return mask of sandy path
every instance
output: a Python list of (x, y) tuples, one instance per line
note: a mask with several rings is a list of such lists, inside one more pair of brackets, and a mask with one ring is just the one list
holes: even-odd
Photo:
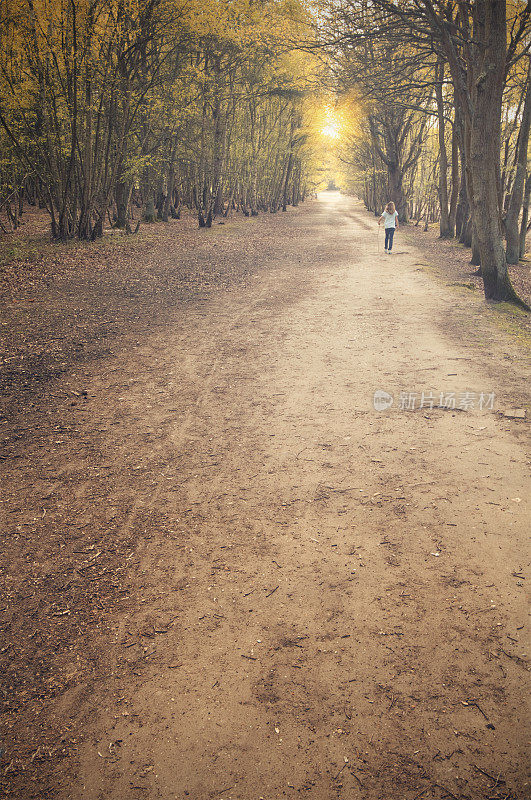
[[(496, 358), (444, 334), (440, 322), (457, 327), (469, 298), (457, 299), (417, 269), (419, 254), (397, 237), (395, 256), (376, 255), (376, 225), (354, 201), (330, 194), (299, 216), (278, 242), (286, 258), (254, 278), (250, 288), (222, 293), (183, 312), (182, 322), (113, 361), (114, 389), (109, 390), (109, 373), (92, 381), (95, 394), (107, 390), (105, 403), (94, 403), (89, 426), (114, 423), (103, 444), (109, 459), (121, 465), (106, 503), (125, 512), (123, 524), (143, 543), (130, 559), (138, 574), (135, 609), (116, 623), (112, 675), (89, 694), (73, 691), (61, 700), (58, 712), (83, 720), (86, 732), (77, 779), (60, 797), (100, 800), (172, 799), (275, 800), (282, 798), (409, 800), (416, 798), (523, 798), (530, 795), (525, 773), (527, 613), (524, 597), (528, 484), (519, 424), (477, 407), (480, 393), (501, 392), (495, 380)], [(476, 407), (468, 411), (398, 408), (400, 391), (421, 393), (472, 392)], [(373, 392), (379, 388), (394, 394), (394, 407), (381, 413), (373, 409)], [(90, 479), (71, 500), (75, 507), (91, 509)]]

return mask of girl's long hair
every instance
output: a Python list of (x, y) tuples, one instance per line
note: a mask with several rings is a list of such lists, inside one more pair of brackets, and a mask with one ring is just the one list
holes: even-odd
[(395, 205), (393, 201), (391, 201), (387, 203), (386, 207), (386, 211), (391, 214), (395, 212)]

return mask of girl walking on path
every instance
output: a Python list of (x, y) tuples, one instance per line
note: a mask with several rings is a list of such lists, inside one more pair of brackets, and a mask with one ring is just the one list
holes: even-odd
[(385, 252), (391, 254), (395, 229), (399, 228), (398, 221), (398, 214), (396, 211), (394, 202), (390, 201), (387, 204), (381, 216), (378, 221), (378, 225), (380, 225), (383, 219), (385, 230)]

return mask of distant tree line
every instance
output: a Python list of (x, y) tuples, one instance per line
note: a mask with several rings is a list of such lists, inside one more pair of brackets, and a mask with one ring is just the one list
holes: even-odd
[(402, 220), (439, 221), (441, 238), (455, 237), (473, 249), (472, 260), (483, 277), (486, 299), (507, 300), (523, 305), (511, 286), (506, 264), (515, 264), (524, 254), (528, 229), (531, 180), (528, 155), (531, 114), (531, 3), (495, 0), (324, 0), (321, 13), (320, 44), (329, 59), (334, 83), (339, 93), (356, 88), (367, 113), (360, 131), (340, 153), (355, 188), (371, 211), (379, 214), (386, 200), (393, 199)]
[(16, 228), (25, 202), (42, 205), (50, 214), (52, 237), (58, 240), (98, 238), (107, 224), (130, 230), (132, 204), (141, 207), (140, 217), (147, 222), (178, 217), (183, 204), (195, 210), (199, 225), (209, 227), (215, 216), (237, 209), (250, 216), (262, 211), (273, 212), (299, 202), (310, 191), (309, 157), (302, 128), (302, 106), (305, 93), (304, 63), (290, 55), (286, 42), (295, 35), (303, 16), (297, 1), (248, 0), (196, 2), (192, 0), (0, 0), (0, 213)]

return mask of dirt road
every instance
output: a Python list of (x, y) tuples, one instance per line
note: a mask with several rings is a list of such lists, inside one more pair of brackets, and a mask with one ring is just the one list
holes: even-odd
[[(55, 515), (93, 531), (95, 546), (85, 551), (75, 577), (82, 579), (112, 564), (117, 585), (129, 581), (128, 600), (109, 615), (104, 607), (86, 650), (62, 661), (72, 679), (46, 711), (79, 745), (63, 762), (54, 797), (88, 800), (211, 800), (277, 800), (281, 798), (391, 800), (529, 797), (526, 745), (529, 637), (525, 597), (529, 488), (524, 447), (527, 422), (499, 414), (524, 402), (526, 368), (476, 300), (427, 276), (423, 257), (398, 232), (392, 257), (377, 252), (376, 224), (355, 201), (329, 193), (279, 226), (277, 254), (243, 288), (225, 291), (180, 311), (173, 324), (100, 364), (85, 380), (87, 403), (74, 412), (86, 449), (70, 451), (68, 437), (55, 433), (61, 466), (54, 484), (37, 472), (27, 479), (38, 497), (53, 497)], [(129, 543), (116, 560), (105, 548), (106, 529)], [(372, 399), (378, 389), (393, 397), (391, 407), (376, 411)], [(92, 658), (93, 678), (78, 681)]]

